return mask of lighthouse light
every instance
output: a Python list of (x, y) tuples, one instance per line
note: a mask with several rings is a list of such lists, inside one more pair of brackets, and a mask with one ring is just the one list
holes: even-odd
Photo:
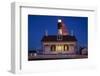
[(63, 21), (60, 19), (58, 19), (59, 24), (61, 22)]

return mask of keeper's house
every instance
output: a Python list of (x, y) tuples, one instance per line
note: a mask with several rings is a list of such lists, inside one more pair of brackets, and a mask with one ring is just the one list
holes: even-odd
[(72, 34), (73, 35), (69, 35), (68, 30), (68, 28), (67, 30), (64, 24), (60, 18), (58, 21), (58, 34), (56, 35), (48, 35), (46, 31), (46, 35), (42, 38), (41, 42), (42, 42), (43, 53), (46, 54), (76, 54), (77, 48), (77, 41), (76, 37)]

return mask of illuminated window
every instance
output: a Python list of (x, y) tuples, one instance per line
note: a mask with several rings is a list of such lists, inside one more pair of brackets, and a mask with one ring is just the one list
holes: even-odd
[(57, 45), (56, 47), (56, 51), (59, 52), (65, 51), (64, 50), (64, 46), (62, 45)]
[(68, 51), (69, 50), (69, 46), (68, 45), (64, 45), (64, 51)]

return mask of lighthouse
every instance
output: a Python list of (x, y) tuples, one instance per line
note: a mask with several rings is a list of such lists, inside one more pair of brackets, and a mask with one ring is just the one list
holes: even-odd
[(41, 40), (43, 48), (43, 49), (44, 52), (42, 53), (47, 54), (72, 54), (70, 55), (75, 54), (76, 54), (76, 50), (77, 40), (75, 36), (73, 36), (73, 31), (71, 36), (70, 34), (69, 34), (67, 26), (65, 26), (65, 25), (61, 19), (58, 19), (57, 23), (56, 27), (57, 26), (58, 33), (55, 35), (49, 35), (46, 30), (45, 35), (46, 36), (43, 36), (42, 40)]
[(65, 25), (60, 18), (59, 20), (58, 18), (58, 35), (69, 35), (68, 30)]

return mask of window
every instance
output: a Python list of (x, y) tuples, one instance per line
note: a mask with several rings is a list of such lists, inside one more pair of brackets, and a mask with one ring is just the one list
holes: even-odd
[(74, 50), (75, 49), (75, 45), (73, 44), (68, 45), (70, 46), (70, 50)]
[(64, 46), (62, 45), (56, 45), (56, 51), (59, 52), (63, 52), (64, 50)]
[(63, 36), (62, 35), (58, 35), (57, 38), (57, 40), (62, 40), (63, 38)]
[(69, 50), (69, 46), (68, 45), (64, 45), (64, 51), (68, 51)]
[(55, 45), (51, 45), (51, 51), (55, 51), (56, 49)]

